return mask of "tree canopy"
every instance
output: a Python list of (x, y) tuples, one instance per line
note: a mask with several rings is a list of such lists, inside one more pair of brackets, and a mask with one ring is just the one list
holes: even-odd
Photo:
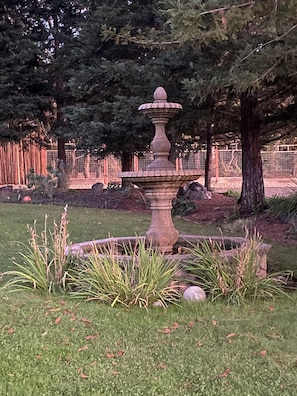
[(152, 100), (152, 94), (157, 86), (163, 85), (168, 93), (169, 100), (183, 103), (184, 110), (176, 120), (172, 121), (169, 133), (174, 148), (183, 150), (188, 146), (206, 141), (211, 133), (218, 139), (234, 139), (240, 135), (243, 149), (243, 173), (242, 206), (247, 213), (265, 206), (264, 191), (260, 147), (270, 141), (295, 134), (297, 114), (296, 103), (297, 0), (269, 0), (265, 2), (258, 0), (184, 0), (133, 0), (125, 2), (118, 0), (51, 0), (47, 1), (33, 0), (6, 0), (1, 4), (0, 37), (0, 139), (16, 140), (35, 129), (54, 134), (63, 145), (66, 140), (74, 140), (79, 148), (103, 156), (112, 153), (123, 158), (124, 170), (129, 169), (132, 154), (144, 151), (152, 139), (153, 129), (149, 121), (137, 112), (139, 104)]

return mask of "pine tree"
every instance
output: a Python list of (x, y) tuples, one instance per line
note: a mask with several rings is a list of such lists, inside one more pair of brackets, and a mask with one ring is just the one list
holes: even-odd
[(48, 121), (47, 115), (52, 109), (50, 100), (46, 90), (46, 83), (40, 70), (43, 60), (43, 54), (38, 41), (36, 41), (36, 32), (38, 28), (30, 17), (30, 11), (32, 5), (30, 1), (1, 1), (0, 12), (0, 141), (17, 141), (34, 131), (35, 133), (32, 138), (38, 139), (38, 131), (41, 130), (44, 134)]
[(73, 63), (79, 66), (72, 69), (73, 75), (70, 81), (69, 88), (74, 95), (77, 103), (67, 108), (66, 115), (69, 125), (67, 136), (76, 140), (78, 147), (102, 157), (111, 153), (122, 158), (122, 170), (131, 170), (133, 154), (143, 151), (148, 145), (152, 138), (153, 129), (149, 121), (139, 114), (137, 109), (140, 104), (152, 99), (152, 93), (157, 86), (159, 78), (152, 71), (152, 62), (155, 52), (139, 48), (136, 44), (120, 45), (115, 41), (106, 41), (102, 35), (102, 29), (105, 24), (111, 24), (116, 29), (120, 29), (128, 23), (133, 27), (134, 31), (154, 26), (155, 18), (152, 1), (140, 1), (124, 2), (119, 0), (90, 2), (88, 11), (78, 37), (80, 48), (71, 54)]
[[(198, 68), (191, 78), (184, 82), (190, 96), (202, 102), (210, 95), (217, 100), (221, 97), (233, 98), (233, 104), (241, 109), (240, 114), (241, 120), (240, 127), (242, 146), (243, 168), (243, 181), (240, 201), (242, 213), (248, 214), (261, 209), (265, 206), (264, 188), (261, 157), (260, 153), (261, 143), (261, 124), (262, 115), (259, 108), (259, 97), (263, 97), (266, 91), (278, 86), (281, 82), (284, 88), (282, 94), (282, 103), (292, 104), (289, 89), (296, 81), (295, 65), (296, 61), (296, 44), (297, 17), (296, 12), (297, 2), (293, 0), (281, 1), (228, 1), (222, 2), (217, 0), (204, 2), (189, 1), (181, 2), (172, 0), (167, 11), (170, 16), (170, 25), (172, 29), (172, 41), (178, 41), (180, 45), (187, 46), (200, 50), (202, 55), (207, 58), (211, 51), (213, 66), (211, 74), (205, 78), (205, 74)], [(265, 121), (270, 121), (268, 116)]]

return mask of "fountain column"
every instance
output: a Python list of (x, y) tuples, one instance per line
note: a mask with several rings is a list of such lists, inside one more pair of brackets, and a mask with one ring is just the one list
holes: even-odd
[(145, 196), (150, 203), (151, 215), (151, 223), (146, 235), (146, 241), (153, 246), (165, 253), (172, 252), (173, 245), (178, 241), (179, 233), (175, 228), (171, 217), (172, 201), (176, 195), (179, 187), (184, 183), (198, 178), (200, 175), (194, 170), (180, 171), (176, 171), (173, 163), (168, 159), (171, 145), (167, 137), (165, 128), (168, 120), (178, 113), (182, 106), (177, 103), (167, 102), (167, 93), (163, 87), (158, 87), (154, 93), (154, 102), (140, 105), (138, 109), (151, 119), (155, 127), (155, 135), (150, 147), (154, 156), (153, 162), (147, 167), (146, 171), (134, 172), (123, 172), (119, 176), (128, 180), (143, 189)]

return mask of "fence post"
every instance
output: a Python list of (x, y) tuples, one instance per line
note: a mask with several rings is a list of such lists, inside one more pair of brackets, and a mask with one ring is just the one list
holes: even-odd
[(219, 146), (215, 145), (215, 176), (216, 182), (218, 182), (219, 174), (219, 156), (218, 147)]
[(139, 165), (138, 156), (134, 155), (133, 161), (134, 165), (134, 171), (138, 172), (139, 168)]
[(103, 160), (103, 181), (104, 185), (107, 185), (108, 183), (108, 160), (109, 159), (105, 158)]

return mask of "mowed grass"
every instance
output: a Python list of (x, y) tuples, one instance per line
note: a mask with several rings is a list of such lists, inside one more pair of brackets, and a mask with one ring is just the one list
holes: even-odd
[(231, 307), (218, 303), (183, 304), (179, 307), (172, 306), (166, 310), (153, 308), (146, 311), (135, 308), (125, 309), (121, 307), (112, 308), (94, 303), (76, 303), (63, 297), (47, 298), (29, 294), (1, 296), (0, 363), (1, 376), (0, 395), (36, 395), (169, 395), (264, 395), (295, 395), (297, 383), (297, 333), (296, 306), (297, 300), (279, 300), (272, 303), (264, 302), (255, 306)]
[[(155, 308), (144, 310), (137, 308), (111, 307), (93, 302), (76, 302), (65, 295), (51, 296), (42, 296), (36, 293), (19, 294), (7, 294), (2, 291), (0, 317), (0, 395), (17, 396), (42, 395), (165, 395), (268, 395), (295, 395), (297, 384), (297, 321), (296, 317), (297, 293), (291, 293), (291, 299), (285, 298), (239, 307), (210, 302), (172, 306), (167, 309)], [(68, 208), (70, 239), (74, 242), (116, 236), (143, 234), (150, 222), (150, 215), (98, 209)], [(42, 231), (45, 213), (49, 215), (48, 225), (60, 219), (63, 208), (54, 206), (0, 204), (0, 264), (1, 272), (12, 267), (11, 261), (22, 248), (17, 242), (28, 243), (29, 235), (26, 229), (26, 223), (33, 224), (35, 218)], [(221, 233), (218, 229), (175, 219), (176, 226), (181, 233), (212, 235)], [(290, 261), (294, 256), (287, 257), (282, 250), (282, 266), (290, 269)]]
[[(79, 207), (69, 207), (67, 213), (67, 217), (69, 221), (70, 242), (73, 243), (110, 237), (143, 235), (148, 228), (150, 223), (150, 214), (140, 213), (135, 214), (123, 211), (103, 209), (94, 209)], [(23, 248), (20, 243), (28, 244), (29, 236), (26, 225), (28, 224), (32, 225), (36, 219), (37, 229), (41, 232), (44, 228), (44, 223), (45, 215), (48, 215), (48, 227), (51, 229), (54, 221), (59, 222), (63, 211), (63, 207), (57, 206), (14, 204), (0, 204), (0, 267), (1, 271), (7, 270), (11, 268), (11, 258), (15, 258), (15, 253)], [(191, 234), (211, 234), (220, 232), (214, 227), (207, 227), (185, 221), (179, 219), (175, 219), (177, 229), (182, 233)]]

